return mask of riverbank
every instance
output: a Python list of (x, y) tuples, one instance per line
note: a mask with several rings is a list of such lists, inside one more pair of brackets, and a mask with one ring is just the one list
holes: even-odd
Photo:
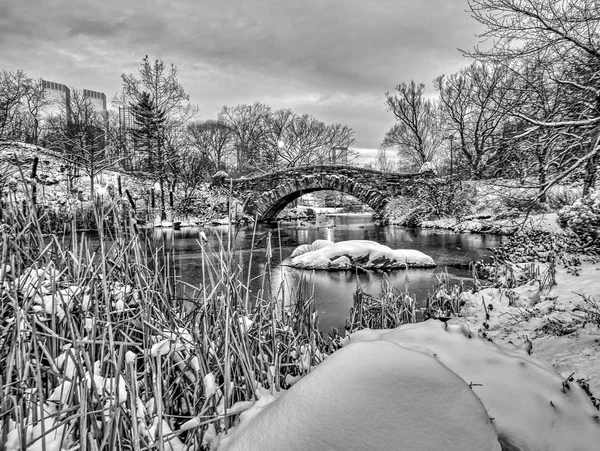
[(494, 217), (488, 214), (474, 215), (459, 219), (455, 218), (445, 218), (434, 220), (425, 220), (420, 223), (420, 227), (428, 229), (444, 229), (451, 230), (457, 233), (481, 233), (505, 235), (511, 235), (518, 231), (523, 229), (545, 231), (555, 233), (561, 231), (557, 221), (557, 213), (548, 213), (521, 215), (509, 218), (500, 218)]
[(507, 347), (526, 347), (534, 355), (550, 363), (565, 378), (572, 376), (588, 386), (597, 397), (600, 393), (600, 262), (594, 255), (580, 255), (580, 251), (591, 250), (577, 242), (577, 236), (566, 236), (558, 223), (557, 212), (523, 216), (506, 220), (493, 220), (489, 218), (473, 218), (458, 222), (445, 220), (425, 222), (424, 226), (483, 233), (494, 229), (512, 233), (518, 232), (511, 241), (496, 252), (494, 264), (480, 266), (490, 279), (491, 286), (476, 292), (470, 291), (460, 294), (460, 303), (464, 305), (459, 318), (453, 318), (451, 322), (467, 324), (485, 338)]
[[(594, 396), (600, 395), (600, 262), (585, 262), (575, 268), (559, 264), (537, 263), (513, 264), (511, 268), (513, 276), (520, 277), (531, 270), (538, 276), (512, 288), (492, 287), (475, 292), (469, 291), (461, 294), (460, 299), (464, 304), (460, 317), (450, 319), (450, 324), (465, 324), (485, 338), (510, 349), (526, 349), (530, 354), (550, 363), (565, 380), (571, 376), (588, 384)], [(555, 281), (550, 283), (551, 273), (554, 273)]]

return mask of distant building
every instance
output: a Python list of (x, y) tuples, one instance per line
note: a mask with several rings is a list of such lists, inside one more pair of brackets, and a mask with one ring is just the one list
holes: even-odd
[(46, 115), (50, 116), (59, 115), (65, 113), (69, 122), (71, 118), (71, 90), (65, 85), (60, 83), (44, 80), (42, 78), (42, 83), (45, 98), (49, 101), (47, 106), (44, 111)]
[[(45, 96), (49, 103), (45, 110), (45, 114), (49, 115), (57, 115), (65, 113), (69, 122), (72, 114), (71, 107), (71, 89), (64, 84), (42, 79), (42, 85), (45, 91)], [(83, 97), (90, 100), (94, 110), (101, 113), (107, 117), (107, 100), (106, 96), (103, 92), (95, 91), (87, 89), (83, 89)]]
[(131, 107), (125, 106), (119, 106), (119, 119), (120, 129), (124, 132), (129, 132), (135, 128), (135, 122), (133, 114), (132, 115)]
[(346, 147), (336, 146), (331, 149), (331, 155), (330, 160), (331, 158), (330, 164), (348, 164), (349, 149)]
[(106, 95), (102, 92), (94, 91), (86, 89), (83, 89), (83, 95), (85, 99), (90, 99), (95, 110), (99, 112), (107, 112), (107, 100)]

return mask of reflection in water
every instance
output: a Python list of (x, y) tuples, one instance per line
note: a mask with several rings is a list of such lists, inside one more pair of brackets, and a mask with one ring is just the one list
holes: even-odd
[[(155, 243), (175, 250), (180, 278), (193, 285), (199, 285), (202, 280), (202, 253), (199, 234), (202, 229), (208, 237), (208, 243), (204, 244), (204, 249), (218, 250), (220, 241), (226, 248), (230, 238), (244, 281), (250, 278), (252, 295), (257, 296), (262, 289), (269, 290), (287, 303), (294, 300), (302, 283), (306, 292), (314, 294), (315, 305), (319, 313), (321, 330), (329, 330), (333, 326), (343, 329), (344, 321), (353, 302), (353, 294), (359, 284), (368, 294), (377, 295), (381, 292), (382, 271), (338, 271), (334, 272), (301, 270), (281, 265), (297, 246), (321, 239), (337, 242), (345, 240), (373, 240), (395, 248), (417, 249), (431, 256), (438, 263), (438, 268), (389, 271), (388, 276), (395, 289), (402, 291), (407, 290), (416, 297), (418, 304), (423, 302), (433, 289), (436, 274), (446, 270), (454, 282), (469, 277), (469, 270), (465, 267), (469, 262), (485, 258), (489, 253), (489, 248), (499, 245), (503, 238), (498, 236), (471, 234), (456, 234), (450, 232), (375, 225), (369, 215), (322, 215), (314, 222), (285, 222), (278, 225), (257, 224), (255, 237), (252, 226), (241, 227), (229, 238), (229, 227), (185, 228), (179, 231), (154, 229)], [(266, 264), (265, 245), (270, 233), (273, 258), (269, 269)], [(330, 221), (335, 221), (335, 227), (325, 227)], [(252, 244), (258, 245), (253, 251)]]

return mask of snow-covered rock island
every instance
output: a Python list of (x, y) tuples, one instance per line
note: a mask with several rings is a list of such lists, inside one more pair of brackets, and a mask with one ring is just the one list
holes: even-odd
[(352, 269), (358, 267), (364, 269), (380, 269), (385, 270), (409, 268), (429, 268), (437, 266), (430, 256), (416, 250), (406, 249), (392, 249), (382, 244), (366, 240), (352, 240), (335, 243), (324, 240), (316, 240), (315, 242), (297, 247), (291, 255), (287, 265), (293, 267), (305, 269), (338, 270)]

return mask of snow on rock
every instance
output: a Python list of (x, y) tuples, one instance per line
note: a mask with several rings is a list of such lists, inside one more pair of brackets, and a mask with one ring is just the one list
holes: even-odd
[(387, 341), (355, 343), (334, 353), (315, 369), (283, 394), (261, 396), (254, 406), (240, 415), (240, 424), (221, 439), (219, 450), (342, 450), (346, 451), (371, 449), (382, 450), (409, 449), (425, 449), (499, 451), (500, 445), (490, 419), (482, 403), (464, 381), (434, 358), (421, 352), (416, 352)]
[(290, 259), (308, 252), (317, 250), (329, 246), (333, 245), (334, 243), (330, 241), (320, 239), (315, 241), (311, 244), (306, 244), (298, 246), (292, 253)]
[(564, 380), (553, 370), (551, 365), (528, 355), (524, 352), (512, 351), (476, 337), (465, 323), (445, 326), (442, 322), (430, 320), (424, 323), (408, 324), (393, 330), (364, 330), (351, 335), (351, 346), (366, 340), (375, 340), (374, 345), (388, 341), (409, 349), (428, 355), (436, 359), (463, 379), (467, 383), (472, 385), (472, 390), (481, 400), (492, 418), (503, 449), (560, 451), (597, 449), (600, 442), (600, 427), (599, 414), (583, 390), (576, 382)]
[(359, 267), (367, 269), (396, 269), (410, 267), (436, 267), (435, 263), (432, 258), (417, 250), (399, 249), (394, 250), (382, 244), (366, 240), (352, 240), (333, 243), (322, 240), (318, 240), (310, 245), (299, 246), (290, 256), (289, 266), (307, 269), (321, 269), (338, 270)]

